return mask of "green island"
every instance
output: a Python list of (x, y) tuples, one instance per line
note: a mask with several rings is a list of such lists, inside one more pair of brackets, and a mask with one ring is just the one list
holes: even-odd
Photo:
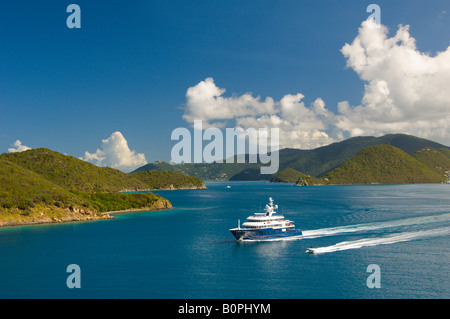
[(166, 209), (172, 208), (172, 204), (166, 199), (150, 192), (151, 190), (168, 189), (201, 189), (206, 188), (204, 184), (200, 179), (177, 173), (160, 171), (135, 174), (127, 174), (115, 169), (104, 167), (99, 167), (76, 158), (42, 148), (29, 150), (18, 153), (5, 153), (0, 155), (0, 226), (10, 226), (28, 224), (53, 223), (114, 218), (109, 213), (121, 211), (146, 211)]
[(344, 185), (357, 184), (402, 184), (425, 183), (443, 183), (449, 180), (450, 160), (448, 149), (442, 148), (438, 150), (426, 147), (409, 154), (397, 147), (385, 144), (368, 146), (336, 168), (317, 177), (310, 176), (291, 168), (287, 168), (279, 172), (272, 177), (271, 182), (295, 183), (296, 186)]
[[(448, 180), (444, 173), (448, 170), (441, 172), (436, 171), (433, 163), (436, 163), (431, 158), (436, 159), (443, 154), (436, 151), (435, 155), (431, 149), (424, 149), (417, 152), (421, 153), (426, 152), (430, 163), (422, 162), (415, 158), (416, 153), (411, 155), (394, 146), (388, 145), (377, 145), (366, 148), (337, 168), (325, 174), (321, 178), (323, 184), (398, 184), (425, 183), (442, 183)], [(445, 160), (450, 160), (444, 155)]]
[[(159, 161), (137, 168), (134, 172), (141, 172), (151, 170), (158, 170), (171, 171), (197, 177), (203, 180), (221, 180), (240, 181), (261, 180), (277, 182), (283, 182), (286, 177), (293, 183), (299, 180), (291, 181), (297, 176), (308, 183), (324, 183), (311, 178), (319, 178), (337, 168), (366, 148), (378, 145), (390, 145), (398, 148), (420, 161), (427, 161), (414, 153), (427, 148), (436, 150), (442, 155), (450, 158), (450, 149), (446, 146), (433, 141), (405, 134), (388, 134), (380, 137), (366, 136), (355, 137), (313, 149), (300, 149), (284, 148), (279, 151), (279, 172), (273, 176), (269, 174), (260, 174), (260, 167), (265, 164), (257, 163), (249, 163), (247, 155), (245, 163), (237, 163), (236, 157), (228, 163), (187, 163), (175, 165)], [(282, 172), (288, 168), (296, 171), (289, 171)]]

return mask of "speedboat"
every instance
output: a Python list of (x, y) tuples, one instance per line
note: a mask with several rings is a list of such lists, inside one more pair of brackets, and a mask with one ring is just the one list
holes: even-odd
[(274, 200), (270, 196), (269, 203), (265, 207), (264, 212), (259, 213), (255, 213), (247, 218), (247, 221), (240, 225), (240, 219), (238, 222), (238, 227), (230, 229), (230, 231), (237, 240), (250, 241), (271, 240), (276, 239), (283, 239), (296, 236), (301, 236), (303, 232), (299, 229), (296, 229), (293, 221), (285, 219), (285, 217), (277, 213), (278, 205), (274, 205)]

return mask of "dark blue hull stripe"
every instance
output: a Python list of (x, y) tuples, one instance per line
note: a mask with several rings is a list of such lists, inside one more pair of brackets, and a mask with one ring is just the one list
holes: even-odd
[(262, 240), (282, 238), (287, 237), (298, 236), (302, 235), (301, 229), (286, 229), (286, 232), (279, 229), (265, 228), (267, 229), (254, 229), (256, 230), (248, 229), (235, 229), (229, 230), (234, 236), (237, 240)]

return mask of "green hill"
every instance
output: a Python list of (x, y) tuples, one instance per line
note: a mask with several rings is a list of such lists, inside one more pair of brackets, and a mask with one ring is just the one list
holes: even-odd
[(127, 174), (111, 168), (102, 168), (75, 158), (46, 149), (33, 149), (24, 152), (4, 154), (0, 154), (0, 226), (34, 223), (41, 223), (112, 218), (106, 212), (128, 210), (150, 210), (172, 208), (171, 203), (160, 196), (150, 193), (120, 193), (124, 192), (155, 189), (171, 189), (206, 188), (200, 179), (180, 174), (161, 171), (132, 174)]
[(450, 158), (450, 149), (448, 148), (440, 148), (438, 149), (439, 151), (440, 152), (449, 158)]
[(44, 148), (33, 149), (22, 152), (12, 153), (7, 153), (0, 155), (0, 159), (4, 159), (28, 169), (36, 173), (50, 181), (71, 190), (87, 192), (117, 192), (125, 190), (134, 190), (145, 189), (148, 187), (144, 183), (118, 170), (106, 167), (100, 167), (70, 156), (69, 156)]
[(315, 180), (316, 179), (308, 175), (302, 173), (294, 169), (290, 168), (283, 169), (285, 170), (280, 171), (272, 176), (272, 178), (269, 182), (284, 183), (296, 183), (301, 179), (302, 181), (306, 181), (314, 179)]
[(423, 148), (413, 153), (412, 156), (422, 163), (426, 166), (442, 176), (444, 176), (448, 181), (449, 177), (450, 163), (450, 158), (445, 155), (448, 151), (450, 154), (450, 150), (444, 149), (437, 150), (430, 148)]
[(28, 169), (38, 174), (46, 179), (71, 191), (90, 192), (115, 192), (149, 190), (165, 188), (173, 184), (175, 188), (188, 188), (191, 184), (195, 188), (201, 185), (205, 186), (202, 181), (182, 174), (168, 174), (162, 173), (159, 175), (155, 173), (152, 178), (145, 178), (146, 174), (127, 174), (115, 169), (107, 167), (99, 167), (88, 162), (47, 149), (42, 148), (40, 149), (33, 149), (18, 153), (7, 153), (0, 155), (0, 159), (4, 159)]
[(425, 165), (429, 168), (437, 172), (438, 173), (442, 174), (450, 169), (450, 158), (445, 155), (441, 151), (430, 148), (423, 148), (413, 153), (412, 156)]
[(356, 155), (365, 148), (376, 145), (387, 144), (394, 146), (401, 149), (405, 152), (410, 154), (425, 147), (438, 148), (446, 148), (442, 145), (432, 141), (405, 134), (390, 134), (380, 137), (355, 137), (339, 142), (311, 150), (297, 150), (297, 152), (291, 150), (288, 152), (280, 151), (280, 169), (290, 167), (306, 174), (313, 176), (318, 177), (338, 167), (351, 158)]
[(92, 209), (89, 203), (82, 196), (72, 193), (66, 189), (47, 180), (35, 173), (13, 163), (8, 162), (4, 160), (0, 160), (0, 226), (13, 225), (28, 223), (34, 223), (55, 222), (67, 220), (84, 220), (106, 218), (110, 216), (100, 214)]
[(8, 226), (25, 224), (48, 223), (71, 221), (90, 220), (112, 218), (106, 212), (121, 210), (140, 209), (145, 209), (149, 210), (171, 208), (170, 202), (158, 195), (148, 193), (142, 194), (102, 193), (71, 191), (46, 179), (38, 174), (16, 164), (0, 159), (0, 226)]
[(364, 149), (341, 166), (326, 174), (321, 178), (328, 184), (392, 184), (415, 183), (438, 183), (446, 181), (442, 175), (427, 167), (410, 155), (398, 148), (391, 145), (376, 145)]
[[(364, 137), (355, 137), (325, 146), (310, 150), (293, 149), (287, 148), (279, 151), (279, 172), (287, 168), (291, 168), (310, 176), (318, 177), (338, 167), (367, 147), (376, 145), (387, 144), (397, 147), (410, 154), (426, 147), (436, 149), (449, 151), (448, 147), (432, 141), (405, 134), (390, 134), (379, 137), (368, 136)], [(233, 163), (223, 164), (217, 163), (205, 164), (185, 164), (173, 165), (160, 161), (139, 168), (134, 172), (149, 170), (164, 170), (177, 172), (201, 178), (203, 180), (270, 180), (273, 176), (260, 174), (260, 164), (242, 163), (244, 164)]]
[(149, 189), (155, 190), (160, 189), (206, 189), (205, 185), (201, 179), (193, 177), (179, 173), (164, 171), (158, 171), (147, 171), (136, 173), (132, 173), (130, 176), (145, 183)]
[(25, 210), (38, 204), (44, 204), (53, 205), (59, 207), (68, 207), (71, 205), (83, 205), (84, 202), (82, 198), (72, 193), (66, 189), (47, 180), (35, 173), (22, 167), (4, 160), (0, 160), (0, 207), (5, 209), (14, 208)]

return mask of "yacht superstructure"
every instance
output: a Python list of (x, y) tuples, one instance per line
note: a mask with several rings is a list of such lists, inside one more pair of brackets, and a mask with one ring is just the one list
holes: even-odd
[(277, 213), (278, 205), (274, 205), (274, 200), (270, 196), (269, 203), (265, 207), (264, 212), (260, 213), (255, 213), (247, 218), (246, 222), (243, 223), (241, 228), (240, 222), (238, 222), (238, 227), (229, 230), (237, 240), (262, 240), (281, 239), (287, 237), (298, 236), (302, 235), (301, 229), (295, 229), (295, 224), (292, 220), (287, 220), (284, 216)]

